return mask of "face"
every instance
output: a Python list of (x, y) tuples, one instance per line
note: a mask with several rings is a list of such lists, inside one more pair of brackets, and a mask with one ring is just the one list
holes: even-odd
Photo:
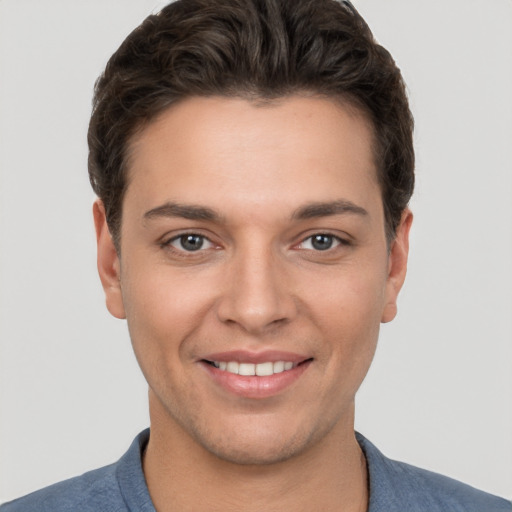
[(120, 258), (116, 254), (106, 226), (101, 202), (95, 205), (99, 269), (111, 314), (127, 320), (135, 353), (150, 387), (152, 427), (179, 430), (196, 445), (223, 459), (240, 463), (272, 463), (305, 452), (331, 436), (352, 432), (354, 396), (368, 369), (375, 350), (380, 322), (394, 318), (396, 298), (405, 274), (410, 213), (406, 212), (391, 247), (386, 243), (383, 208), (372, 150), (372, 127), (354, 110), (321, 98), (291, 97), (262, 106), (242, 99), (190, 98), (172, 107), (151, 124), (132, 143), (128, 186), (123, 205)]

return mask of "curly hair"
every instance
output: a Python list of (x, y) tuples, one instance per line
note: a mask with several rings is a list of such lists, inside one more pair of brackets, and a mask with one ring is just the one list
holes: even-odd
[(117, 248), (119, 244), (123, 198), (127, 185), (127, 172), (130, 141), (135, 134), (171, 105), (187, 97), (216, 95), (263, 100), (270, 100), (300, 93), (311, 93), (352, 104), (371, 121), (374, 131), (375, 159), (384, 208), (387, 238), (392, 241), (403, 211), (407, 206), (414, 188), (413, 122), (401, 73), (388, 51), (376, 42), (367, 24), (350, 3), (333, 0), (177, 0), (148, 18), (128, 36), (110, 59), (105, 70), (96, 83), (88, 135), (89, 153), (88, 167), (92, 187), (105, 206), (107, 222)]

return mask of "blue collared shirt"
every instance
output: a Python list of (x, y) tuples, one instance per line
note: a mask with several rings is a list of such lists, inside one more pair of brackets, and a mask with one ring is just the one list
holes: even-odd
[[(387, 458), (371, 443), (361, 435), (357, 433), (357, 439), (366, 457), (368, 470), (370, 494), (368, 512), (512, 512), (512, 503), (503, 499), (478, 490), (452, 479), (396, 461)], [(123, 457), (116, 463), (40, 490), (21, 498), (0, 506), (0, 512), (155, 512), (147, 487), (142, 469), (141, 454), (149, 438), (149, 428), (139, 434)]]

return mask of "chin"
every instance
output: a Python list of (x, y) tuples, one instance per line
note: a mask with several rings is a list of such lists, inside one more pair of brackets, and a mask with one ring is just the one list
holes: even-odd
[(239, 465), (256, 465), (261, 466), (281, 463), (305, 453), (315, 445), (319, 440), (325, 436), (330, 429), (325, 424), (321, 430), (308, 428), (304, 425), (298, 425), (292, 430), (274, 427), (260, 424), (244, 428), (240, 425), (230, 428), (225, 428), (215, 436), (211, 431), (206, 435), (202, 432), (195, 432), (196, 441), (211, 454), (224, 461)]
[(303, 452), (305, 448), (302, 443), (290, 443), (285, 446), (281, 443), (265, 443), (267, 444), (245, 442), (237, 443), (232, 441), (224, 443), (213, 443), (202, 446), (219, 459), (223, 460), (232, 464), (250, 466), (260, 466), (278, 464), (286, 461), (294, 457)]

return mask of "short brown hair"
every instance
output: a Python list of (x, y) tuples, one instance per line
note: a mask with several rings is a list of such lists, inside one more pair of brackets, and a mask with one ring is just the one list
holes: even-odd
[(312, 93), (348, 102), (363, 112), (372, 122), (375, 134), (375, 156), (384, 207), (387, 237), (391, 240), (412, 194), (414, 182), (413, 122), (401, 74), (390, 54), (375, 41), (369, 27), (349, 2), (330, 0), (177, 0), (155, 15), (151, 15), (129, 35), (110, 59), (104, 72), (96, 82), (88, 139), (89, 147), (89, 174), (92, 187), (105, 206), (108, 225), (118, 249), (119, 243), (123, 198), (127, 185), (126, 173), (129, 144), (135, 133), (171, 105), (186, 97), (219, 95), (270, 100), (298, 93)]

